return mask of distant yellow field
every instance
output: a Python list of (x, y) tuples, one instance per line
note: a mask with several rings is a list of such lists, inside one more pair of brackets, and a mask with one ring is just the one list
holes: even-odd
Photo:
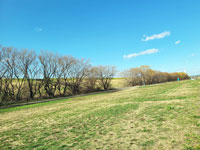
[(128, 86), (126, 82), (125, 78), (114, 78), (111, 82), (112, 88), (123, 88)]

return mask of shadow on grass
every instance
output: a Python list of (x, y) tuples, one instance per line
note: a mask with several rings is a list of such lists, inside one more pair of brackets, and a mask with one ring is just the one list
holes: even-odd
[[(83, 97), (93, 95), (97, 95), (101, 94), (112, 93), (124, 90), (124, 89), (128, 89), (126, 88), (118, 88), (120, 89), (112, 88), (114, 89), (105, 90), (101, 90), (89, 93), (74, 95), (70, 95), (63, 97), (65, 96), (61, 97), (47, 98), (44, 97), (43, 100), (39, 99), (40, 100), (36, 99), (35, 100), (23, 101), (17, 102), (10, 104), (3, 104), (5, 105), (1, 104), (0, 107), (0, 109), (10, 108), (20, 106), (29, 105), (33, 104), (46, 103), (48, 102), (48, 104), (51, 102), (55, 103), (59, 101), (71, 100), (71, 98), (79, 97)], [(0, 110), (1, 113), (3, 111), (1, 110)], [(41, 107), (41, 104), (40, 105)]]

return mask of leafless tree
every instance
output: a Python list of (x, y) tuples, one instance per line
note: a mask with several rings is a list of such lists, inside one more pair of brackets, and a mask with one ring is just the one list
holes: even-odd
[(19, 100), (21, 99), (21, 95), (23, 87), (24, 81), (23, 75), (19, 68), (19, 53), (15, 48), (9, 47), (4, 47), (2, 50), (2, 54), (4, 59), (3, 62), (3, 67), (4, 65), (6, 69), (7, 67), (7, 70), (5, 74), (4, 85), (5, 89), (4, 90), (4, 94), (5, 98), (9, 98), (10, 96), (10, 99), (15, 100), (13, 99)]
[(6, 71), (7, 73), (7, 68), (5, 66), (3, 62), (4, 62), (3, 51), (2, 52), (3, 47), (0, 46), (0, 104), (3, 100), (2, 96), (3, 98), (4, 88), (4, 83), (3, 85), (4, 81), (5, 80), (3, 80), (5, 76)]
[(126, 70), (121, 73), (123, 78), (125, 78), (128, 84), (128, 85), (133, 86), (140, 85), (142, 80), (141, 79), (141, 74), (139, 68), (132, 68), (128, 70)]
[[(61, 56), (59, 63), (61, 75), (61, 79), (58, 89), (61, 96), (66, 96), (68, 86), (68, 82), (70, 78), (69, 75), (70, 77), (70, 73), (72, 70), (71, 68), (76, 62), (75, 58), (74, 58), (70, 56), (63, 56), (62, 58)], [(61, 86), (62, 88), (64, 90), (61, 90)]]
[(103, 88), (105, 90), (109, 89), (111, 85), (111, 81), (115, 75), (116, 73), (116, 68), (113, 66), (98, 66), (97, 69), (97, 74), (99, 81), (99, 83)]
[(19, 61), (19, 65), (20, 69), (24, 76), (24, 78), (27, 83), (29, 91), (29, 98), (32, 99), (33, 99), (38, 90), (38, 83), (39, 85), (41, 81), (37, 79), (39, 77), (40, 69), (37, 59), (37, 56), (35, 52), (33, 51), (29, 51), (26, 49), (25, 49), (20, 52)]
[(142, 66), (139, 68), (141, 76), (143, 80), (144, 85), (148, 84), (146, 82), (148, 81), (146, 81), (148, 76), (148, 72), (150, 68), (150, 66), (142, 65), (144, 66)]
[(96, 71), (98, 71), (97, 67), (91, 67), (89, 70), (87, 77), (85, 79), (84, 85), (86, 89), (87, 92), (91, 92), (95, 90), (95, 88), (98, 88), (96, 86), (98, 85), (96, 84), (98, 80), (98, 72)]
[(78, 94), (80, 91), (81, 85), (86, 76), (87, 76), (90, 66), (89, 62), (84, 60), (85, 59), (76, 59), (72, 64), (69, 71), (68, 83), (68, 87), (72, 94)]
[(42, 51), (40, 55), (39, 54), (39, 58), (42, 68), (43, 81), (44, 87), (45, 90), (48, 95), (48, 96), (53, 97), (55, 96), (55, 94), (57, 86), (57, 82), (55, 81), (56, 79), (56, 75), (58, 64), (58, 59), (56, 58), (59, 58), (55, 55), (46, 51)]

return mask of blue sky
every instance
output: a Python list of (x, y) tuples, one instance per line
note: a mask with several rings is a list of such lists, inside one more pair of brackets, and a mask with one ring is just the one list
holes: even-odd
[(118, 70), (123, 70), (132, 67), (137, 67), (141, 65), (149, 65), (154, 69), (171, 72), (180, 71), (185, 71), (189, 74), (200, 74), (199, 58), (200, 56), (200, 0), (122, 0), (0, 0), (0, 44), (4, 46), (12, 46), (20, 49), (23, 48), (34, 49), (39, 53), (40, 50), (48, 50), (63, 55), (71, 55), (78, 58), (90, 59), (92, 65), (113, 65), (117, 66)]

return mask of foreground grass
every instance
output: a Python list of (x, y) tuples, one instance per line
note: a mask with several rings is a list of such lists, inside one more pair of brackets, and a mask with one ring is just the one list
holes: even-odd
[(200, 80), (190, 81), (175, 82), (149, 86), (132, 88), (117, 92), (92, 95), (61, 100), (12, 108), (0, 110), (0, 149), (76, 149), (200, 149), (200, 102), (199, 96)]

